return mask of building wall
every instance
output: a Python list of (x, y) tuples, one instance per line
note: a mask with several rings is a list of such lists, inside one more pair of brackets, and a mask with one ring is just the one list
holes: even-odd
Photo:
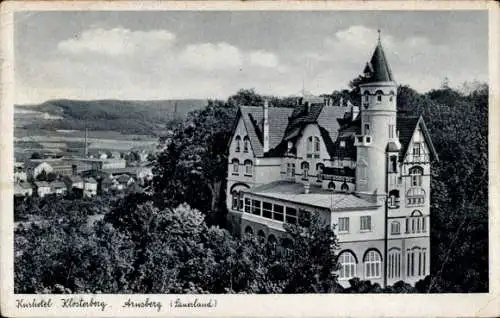
[[(382, 206), (375, 209), (370, 209), (354, 211), (336, 211), (331, 213), (332, 226), (335, 226), (335, 232), (340, 242), (351, 242), (367, 240), (377, 240), (384, 239), (385, 227), (384, 229), (385, 224), (384, 207)], [(369, 231), (359, 229), (361, 224), (360, 218), (363, 216), (371, 216), (371, 230)], [(349, 218), (349, 232), (339, 232), (338, 224), (339, 222), (339, 218)]]

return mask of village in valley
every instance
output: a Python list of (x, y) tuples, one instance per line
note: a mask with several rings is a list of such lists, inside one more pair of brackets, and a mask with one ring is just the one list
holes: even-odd
[(24, 160), (14, 162), (14, 195), (18, 201), (31, 196), (43, 198), (47, 196), (64, 197), (91, 197), (107, 193), (113, 194), (126, 193), (141, 193), (151, 182), (153, 175), (150, 159), (153, 151), (144, 149), (132, 151), (101, 150), (97, 151), (89, 149), (89, 143), (87, 139), (88, 129), (83, 137), (84, 147), (79, 154), (66, 155), (52, 151), (33, 152)]

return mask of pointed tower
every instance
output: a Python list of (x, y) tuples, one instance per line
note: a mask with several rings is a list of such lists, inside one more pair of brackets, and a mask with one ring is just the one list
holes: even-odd
[(396, 98), (397, 86), (388, 63), (381, 43), (379, 30), (379, 36), (377, 45), (370, 61), (366, 65), (363, 72), (363, 79), (360, 85), (361, 101), (360, 113), (361, 117), (361, 134), (356, 136), (357, 156), (356, 183), (356, 190), (359, 194), (371, 196), (375, 199), (384, 197), (386, 193), (386, 172), (388, 151), (392, 153), (399, 151), (400, 147), (399, 141), (396, 135)]

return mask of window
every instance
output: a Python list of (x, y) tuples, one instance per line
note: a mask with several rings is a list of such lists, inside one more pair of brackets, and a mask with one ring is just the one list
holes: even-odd
[(411, 226), (411, 227), (407, 232), (412, 234), (419, 233), (424, 233), (426, 230), (425, 218), (422, 213), (418, 210), (414, 210), (412, 213), (408, 222), (408, 226), (412, 225)]
[(377, 92), (377, 101), (379, 104), (382, 100), (382, 93), (381, 92)]
[(368, 92), (365, 92), (364, 98), (364, 102), (367, 103), (369, 102), (369, 99)]
[(265, 233), (261, 230), (259, 230), (257, 235), (258, 235), (259, 240), (262, 242), (264, 242), (266, 238), (265, 235)]
[(396, 235), (400, 234), (400, 222), (398, 221), (395, 221), (391, 222), (391, 233), (392, 235)]
[(345, 140), (341, 140), (339, 144), (339, 145), (341, 148), (345, 148), (346, 146)]
[(389, 128), (389, 138), (394, 138), (394, 125), (391, 125), (390, 123)]
[(271, 234), (268, 238), (268, 245), (270, 249), (272, 255), (276, 254), (277, 240), (275, 236)]
[(314, 137), (314, 152), (317, 154), (321, 153), (320, 152), (320, 141), (319, 137)]
[(401, 253), (399, 249), (395, 248), (389, 250), (388, 257), (388, 278), (392, 279), (399, 278), (401, 275)]
[(413, 148), (413, 156), (415, 157), (419, 157), (421, 153), (420, 150), (421, 150), (420, 143), (414, 143)]
[(339, 232), (348, 233), (349, 231), (349, 217), (340, 217), (338, 220), (338, 224)]
[(268, 218), (272, 219), (272, 204), (268, 202), (263, 202), (262, 209), (262, 216)]
[(286, 213), (285, 215), (286, 219), (286, 223), (295, 224), (297, 223), (297, 210), (293, 208), (287, 207), (286, 208)]
[(418, 166), (410, 168), (409, 172), (411, 179), (411, 186), (414, 187), (421, 187), (422, 185), (423, 168), (422, 168)]
[(424, 190), (422, 188), (414, 187), (408, 190), (406, 194), (407, 200), (407, 206), (420, 206), (424, 204), (426, 195)]
[(344, 252), (343, 252), (339, 255), (338, 262), (341, 266), (339, 275), (339, 279), (350, 279), (356, 276), (356, 260), (354, 256), (351, 252), (347, 251), (346, 251)]
[(311, 135), (309, 138), (308, 136), (307, 145), (307, 152), (309, 155), (312, 151), (313, 145), (313, 138)]
[(233, 174), (239, 174), (239, 161), (238, 159), (234, 159), (232, 160), (233, 170)]
[(309, 168), (309, 164), (308, 162), (304, 162), (301, 164), (302, 174), (302, 179), (307, 180), (308, 178)]
[(416, 276), (426, 276), (426, 250), (419, 247), (414, 247), (407, 250), (407, 276), (411, 277)]
[(365, 268), (365, 278), (369, 279), (370, 278), (377, 278), (381, 277), (381, 258), (380, 254), (376, 251), (375, 250), (371, 250), (366, 253), (364, 260)]
[(287, 163), (287, 176), (291, 178), (293, 178), (295, 175), (295, 163)]
[(251, 160), (245, 160), (244, 164), (245, 166), (245, 175), (248, 176), (252, 176), (253, 172), (253, 164)]
[(368, 165), (367, 165), (366, 161), (362, 160), (358, 163), (357, 170), (359, 170), (359, 179), (365, 182), (367, 181), (367, 169)]
[(321, 182), (322, 178), (322, 174), (324, 166), (324, 164), (320, 163), (319, 162), (316, 166), (317, 176), (317, 181), (320, 182)]
[(360, 230), (363, 231), (371, 231), (371, 216), (361, 216), (360, 219)]
[(238, 134), (235, 139), (236, 145), (235, 151), (238, 152), (242, 151), (241, 150), (241, 138)]
[(398, 159), (397, 155), (392, 155), (391, 157), (390, 155), (390, 159), (389, 172), (392, 173), (397, 173), (398, 171)]
[(349, 187), (345, 181), (341, 186), (341, 191), (345, 192), (349, 191)]
[(399, 190), (393, 190), (389, 192), (388, 205), (389, 208), (399, 208), (400, 204), (400, 197)]
[(249, 152), (249, 146), (250, 142), (248, 136), (245, 136), (243, 140), (244, 142), (244, 152), (247, 153)]
[(335, 183), (333, 182), (329, 182), (328, 187), (328, 189), (333, 191), (334, 189), (335, 191)]
[(370, 134), (370, 125), (368, 124), (364, 124), (364, 134), (366, 135)]
[(252, 227), (248, 226), (245, 228), (245, 234), (249, 235), (253, 235), (253, 231)]
[(250, 199), (246, 198), (244, 200), (244, 210), (246, 213), (250, 213), (251, 207), (251, 203)]
[(239, 204), (240, 195), (237, 191), (233, 191), (232, 194), (232, 209), (237, 210), (238, 210)]
[(252, 200), (252, 214), (259, 215), (261, 215), (261, 201), (256, 200)]
[(273, 217), (274, 220), (281, 221), (281, 223), (284, 219), (283, 210), (284, 212), (284, 207), (281, 205), (274, 204), (274, 208)]

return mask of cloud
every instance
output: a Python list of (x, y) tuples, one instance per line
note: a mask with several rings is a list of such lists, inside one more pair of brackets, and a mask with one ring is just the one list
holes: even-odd
[(243, 63), (243, 53), (236, 47), (224, 42), (218, 43), (205, 43), (188, 45), (179, 55), (179, 62), (187, 66), (194, 68), (198, 68), (207, 71), (225, 69), (237, 69), (241, 67)]
[(249, 59), (251, 64), (257, 66), (271, 68), (277, 67), (279, 65), (278, 58), (274, 53), (269, 52), (262, 50), (257, 50), (259, 51), (254, 51), (249, 54)]
[(78, 55), (91, 53), (111, 56), (132, 55), (143, 50), (157, 50), (171, 45), (175, 39), (175, 34), (167, 30), (133, 31), (122, 28), (105, 29), (99, 28), (86, 30), (73, 38), (67, 39), (58, 43), (57, 47), (60, 52)]

